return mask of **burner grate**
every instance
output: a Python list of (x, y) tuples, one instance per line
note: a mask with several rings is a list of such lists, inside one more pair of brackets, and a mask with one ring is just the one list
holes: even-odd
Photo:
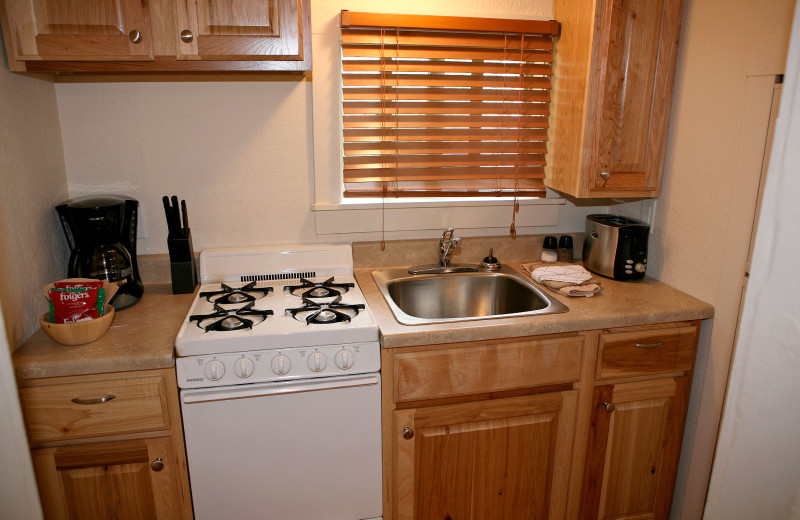
[(215, 303), (214, 306), (214, 312), (207, 314), (191, 315), (188, 321), (196, 321), (198, 327), (206, 331), (221, 331), (219, 332), (247, 329), (252, 329), (254, 325), (261, 323), (269, 316), (273, 315), (273, 310), (261, 310), (253, 308), (255, 302), (251, 302), (237, 309), (226, 309)]
[(316, 272), (312, 271), (307, 272), (285, 273), (262, 274), (250, 275), (245, 275), (240, 277), (240, 281), (244, 282), (255, 281), (264, 281), (287, 280), (316, 277)]
[(366, 305), (360, 304), (341, 304), (341, 296), (337, 296), (332, 302), (326, 303), (320, 303), (312, 301), (304, 297), (302, 299), (303, 307), (285, 309), (285, 314), (290, 315), (295, 319), (299, 321), (305, 321), (307, 325), (314, 324), (324, 324), (346, 322), (350, 322), (352, 317), (357, 316), (360, 310), (364, 309)]

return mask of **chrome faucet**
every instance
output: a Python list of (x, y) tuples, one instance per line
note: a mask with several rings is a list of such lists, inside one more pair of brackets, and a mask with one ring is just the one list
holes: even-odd
[(442, 234), (440, 241), (440, 250), (439, 267), (450, 267), (450, 260), (455, 249), (461, 245), (461, 238), (454, 237), (454, 228), (447, 228)]
[(414, 266), (408, 269), (408, 272), (413, 275), (422, 274), (442, 274), (462, 272), (477, 271), (479, 266), (471, 264), (451, 264), (451, 258), (456, 248), (461, 245), (461, 238), (454, 237), (454, 228), (448, 228), (442, 233), (439, 245), (439, 259), (438, 264), (434, 264)]

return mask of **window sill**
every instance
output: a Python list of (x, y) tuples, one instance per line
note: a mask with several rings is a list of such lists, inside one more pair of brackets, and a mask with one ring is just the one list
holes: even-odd
[[(418, 199), (414, 198), (394, 199), (349, 199), (339, 203), (317, 203), (312, 205), (316, 223), (316, 233), (322, 235), (352, 233), (397, 232), (409, 232), (431, 230), (438, 232), (449, 227), (472, 230), (472, 235), (495, 234), (498, 230), (507, 231), (511, 221), (513, 198), (486, 198), (442, 199)], [(558, 225), (558, 207), (565, 204), (565, 200), (560, 198), (541, 198), (537, 199), (519, 199), (520, 210), (516, 217), (517, 229)]]

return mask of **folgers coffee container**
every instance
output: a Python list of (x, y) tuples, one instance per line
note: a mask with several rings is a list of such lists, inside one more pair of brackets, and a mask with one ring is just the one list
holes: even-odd
[(583, 247), (583, 263), (586, 268), (598, 274), (617, 280), (634, 280), (643, 278), (646, 273), (649, 226), (643, 222), (623, 216), (607, 214), (593, 214), (586, 217), (586, 237)]

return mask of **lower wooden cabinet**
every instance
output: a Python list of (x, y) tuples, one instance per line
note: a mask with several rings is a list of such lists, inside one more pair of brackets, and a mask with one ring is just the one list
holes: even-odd
[(170, 437), (48, 448), (33, 450), (33, 459), (47, 518), (96, 519), (181, 519), (181, 501), (175, 499), (181, 496), (176, 470), (177, 463)]
[(49, 520), (119, 519), (134, 520), (190, 520), (192, 515), (181, 421), (174, 370), (162, 369), (98, 375), (65, 377), (24, 381), (20, 394), (32, 449), (32, 457), (45, 518)]
[(499, 340), (385, 349), (382, 355), (384, 476), (384, 520), (485, 520), (668, 519), (670, 511), (690, 389), (700, 321), (694, 321)]
[(683, 432), (690, 379), (687, 377), (674, 378), (599, 386), (594, 389), (593, 408), (582, 495), (580, 518), (585, 519), (667, 519), (669, 515)]
[(397, 456), (395, 480), (396, 519), (484, 519), (563, 518), (577, 400), (576, 390), (543, 394), (401, 410), (394, 412), (394, 450)]

